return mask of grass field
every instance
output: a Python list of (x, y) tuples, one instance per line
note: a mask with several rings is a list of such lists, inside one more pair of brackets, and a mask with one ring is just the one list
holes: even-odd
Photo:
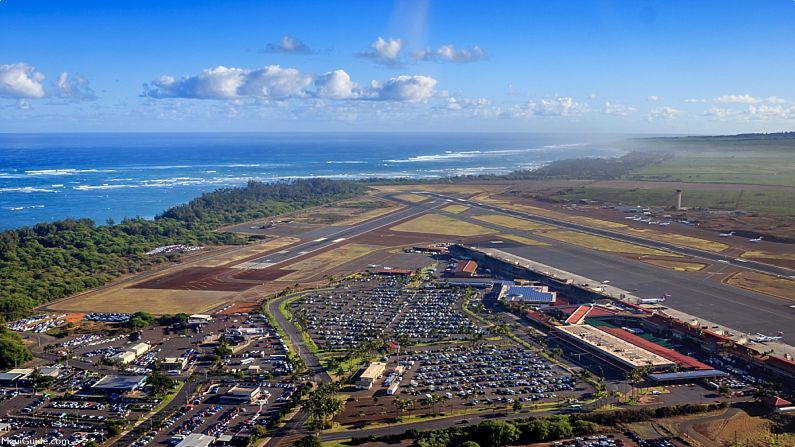
[(632, 228), (630, 231), (641, 237), (661, 242), (669, 243), (713, 252), (720, 252), (730, 247), (723, 243), (672, 233), (663, 233), (651, 230)]
[(550, 246), (550, 244), (537, 240), (522, 236), (515, 235), (509, 234), (499, 234), (498, 237), (520, 243), (524, 245), (531, 246)]
[(676, 181), (697, 182), (795, 186), (795, 152), (791, 146), (775, 148), (769, 146), (762, 150), (743, 150), (723, 151), (718, 143), (709, 143), (715, 145), (706, 150), (681, 152), (675, 157), (658, 164), (649, 166), (629, 176), (634, 179), (656, 181)]
[(457, 214), (464, 212), (470, 209), (470, 207), (463, 205), (448, 205), (448, 206), (441, 208), (441, 210), (447, 212)]
[(552, 229), (553, 227), (527, 220), (509, 216), (496, 214), (491, 214), (487, 215), (477, 215), (469, 216), (473, 219), (509, 228), (528, 231), (546, 229)]
[(795, 260), (795, 253), (777, 253), (762, 251), (758, 251), (752, 250), (744, 252), (741, 257), (746, 258), (765, 258), (772, 259), (791, 260)]
[(342, 265), (384, 248), (383, 246), (359, 244), (352, 243), (327, 251), (320, 253), (317, 255), (289, 265), (285, 269), (297, 271), (279, 279), (285, 281), (295, 281), (307, 279), (315, 277), (332, 270)]
[(625, 224), (582, 216), (568, 214), (535, 206), (514, 203), (494, 198), (487, 194), (482, 194), (473, 199), (479, 201), (501, 207), (531, 214), (548, 217), (574, 223), (591, 226), (592, 227), (610, 229), (619, 229), (628, 227)]
[(391, 228), (392, 231), (423, 233), (455, 236), (466, 237), (496, 233), (498, 231), (481, 226), (462, 221), (451, 217), (435, 214), (426, 214), (398, 225)]
[(385, 215), (403, 208), (402, 205), (395, 204), (381, 208), (377, 208), (371, 209), (360, 214), (355, 216), (352, 216), (335, 224), (337, 225), (352, 225), (356, 224)]
[(413, 203), (419, 203), (424, 201), (428, 199), (426, 195), (413, 194), (407, 193), (409, 194), (400, 194), (393, 196), (396, 198), (405, 201)]
[(650, 264), (672, 269), (678, 271), (688, 272), (692, 272), (699, 271), (705, 268), (707, 265), (702, 263), (682, 261), (671, 260), (651, 259), (643, 259), (640, 261)]
[(599, 251), (641, 255), (670, 256), (677, 256), (664, 251), (645, 247), (616, 240), (604, 237), (592, 235), (570, 230), (552, 230), (539, 233), (539, 235), (552, 239)]
[(77, 312), (133, 313), (139, 311), (145, 311), (156, 315), (181, 313), (201, 313), (221, 305), (230, 299), (236, 292), (157, 289), (142, 289), (113, 287), (106, 290), (94, 292), (60, 301), (46, 307), (54, 311)]
[(292, 237), (282, 237), (262, 243), (243, 247), (229, 254), (217, 258), (209, 259), (198, 262), (194, 265), (198, 267), (217, 267), (236, 262), (249, 257), (263, 253), (279, 249), (300, 241), (300, 239)]
[[(726, 185), (726, 189), (684, 189), (684, 205), (691, 208), (706, 208), (722, 210), (731, 210), (740, 209), (750, 212), (779, 215), (795, 215), (795, 194), (785, 191), (763, 190), (744, 190), (740, 187)], [(558, 200), (570, 200), (589, 199), (617, 203), (639, 204), (643, 206), (658, 207), (667, 207), (673, 205), (675, 198), (675, 189), (617, 188), (603, 188), (579, 187), (563, 189), (549, 197)]]
[(733, 286), (742, 288), (778, 297), (795, 301), (795, 281), (788, 279), (751, 271), (741, 271), (729, 277), (726, 282)]

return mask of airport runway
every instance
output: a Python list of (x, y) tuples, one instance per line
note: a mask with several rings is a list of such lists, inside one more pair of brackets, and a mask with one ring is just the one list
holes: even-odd
[(729, 264), (738, 268), (756, 271), (769, 274), (795, 278), (795, 270), (763, 263), (751, 260), (741, 259), (716, 253), (663, 242), (653, 241), (639, 237), (608, 230), (590, 227), (553, 218), (526, 213), (466, 199), (429, 192), (422, 192), (422, 194), (446, 200), (489, 211), (574, 230), (596, 235), (603, 236), (653, 248), (664, 250), (710, 261)]
[[(411, 204), (405, 209), (371, 220), (355, 225), (341, 227), (330, 226), (326, 228), (313, 230), (309, 235), (313, 239), (277, 252), (269, 254), (247, 262), (247, 264), (260, 264), (264, 268), (279, 264), (283, 264), (311, 253), (326, 249), (360, 235), (385, 227), (392, 226), (398, 222), (427, 212), (448, 204), (441, 200), (437, 200), (418, 204)], [(307, 234), (297, 235), (302, 238), (307, 238)], [(255, 265), (248, 268), (257, 268)]]
[[(726, 285), (715, 280), (648, 264), (623, 257), (619, 255), (598, 251), (556, 241), (549, 240), (553, 247), (527, 246), (506, 241), (500, 244), (480, 243), (481, 248), (495, 248), (598, 281), (608, 280), (615, 286), (641, 297), (652, 298), (667, 294), (671, 295), (665, 302), (666, 306), (746, 333), (772, 335), (784, 331), (784, 343), (795, 343), (795, 334), (788, 332), (795, 317), (795, 309), (789, 307), (790, 301)], [(479, 225), (497, 229), (501, 232), (542, 239), (542, 235), (538, 235), (456, 215), (456, 218)], [(504, 212), (499, 208), (470, 201), (462, 202), (452, 197), (430, 194), (436, 197), (465, 204), (473, 208), (525, 218), (525, 213)], [(661, 248), (670, 244), (657, 244), (652, 241), (642, 240), (643, 245), (655, 248)], [(543, 218), (543, 223), (560, 226), (557, 220)], [(671, 245), (670, 251), (688, 254), (679, 248)], [(573, 224), (566, 227), (579, 230), (580, 225)], [(728, 263), (711, 262), (718, 268)], [(748, 267), (743, 263), (734, 263), (735, 267)], [(613, 237), (611, 232), (595, 234)], [(619, 238), (634, 243), (635, 238)]]

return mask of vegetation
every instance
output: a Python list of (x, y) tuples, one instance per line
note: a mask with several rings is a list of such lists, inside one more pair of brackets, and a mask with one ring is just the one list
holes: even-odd
[(158, 372), (154, 372), (148, 376), (148, 382), (152, 389), (152, 393), (156, 396), (162, 397), (163, 396), (176, 385), (177, 382), (166, 376)]
[[(179, 254), (147, 255), (154, 247), (176, 244), (196, 245), (241, 244), (247, 242), (233, 234), (214, 231), (221, 225), (270, 216), (347, 198), (363, 193), (367, 187), (355, 182), (310, 179), (268, 184), (253, 182), (242, 188), (228, 188), (205, 194), (189, 203), (172, 208), (153, 220), (128, 218), (117, 224), (111, 222), (99, 226), (89, 219), (68, 219), (0, 232), (0, 321), (9, 321), (26, 316), (36, 306), (102, 285), (121, 275), (143, 271), (156, 264), (178, 260)], [(3, 358), (11, 362), (26, 359), (24, 346), (15, 338), (2, 335)], [(146, 327), (154, 322), (150, 315), (138, 315), (130, 323), (131, 329)]]
[(519, 171), (501, 177), (505, 179), (616, 179), (647, 166), (658, 164), (669, 158), (670, 154), (662, 152), (631, 152), (621, 157), (615, 158), (581, 158), (558, 160), (533, 171)]
[(688, 404), (669, 407), (662, 407), (654, 409), (646, 408), (635, 410), (628, 410), (536, 418), (517, 419), (509, 421), (495, 420), (488, 420), (472, 426), (456, 426), (443, 429), (423, 432), (413, 429), (398, 435), (377, 437), (355, 438), (350, 441), (350, 445), (357, 445), (370, 441), (379, 441), (388, 442), (406, 439), (414, 439), (419, 447), (441, 447), (468, 446), (496, 447), (510, 445), (522, 445), (540, 442), (546, 442), (578, 436), (587, 436), (598, 432), (601, 427), (612, 426), (619, 424), (645, 421), (660, 418), (707, 412), (725, 408), (726, 404), (713, 404), (703, 405)]
[(160, 215), (158, 219), (172, 219), (183, 222), (200, 223), (217, 226), (242, 222), (272, 216), (351, 197), (362, 194), (366, 191), (366, 187), (361, 183), (346, 181), (337, 181), (326, 179), (307, 179), (290, 182), (266, 183), (250, 181), (245, 188), (226, 188), (202, 195), (186, 204), (174, 207)]
[(0, 325), (0, 368), (5, 369), (19, 366), (25, 362), (32, 359), (31, 354), (23, 344), (20, 336), (4, 327)]
[(331, 428), (331, 419), (344, 408), (344, 403), (342, 399), (336, 395), (339, 388), (339, 383), (321, 383), (316, 389), (309, 393), (307, 400), (303, 404), (305, 409), (311, 414), (313, 426), (317, 429), (326, 429)]

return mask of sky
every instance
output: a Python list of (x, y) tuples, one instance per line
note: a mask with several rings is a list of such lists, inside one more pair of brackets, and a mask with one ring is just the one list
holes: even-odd
[(795, 2), (791, 0), (697, 1), (673, 0), (561, 1), (294, 1), (184, 0), (162, 1), (0, 0), (0, 132), (297, 131), (442, 131), (696, 134), (782, 131), (795, 129)]

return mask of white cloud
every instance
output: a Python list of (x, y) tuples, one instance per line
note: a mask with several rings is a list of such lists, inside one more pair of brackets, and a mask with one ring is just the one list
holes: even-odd
[(724, 104), (756, 104), (762, 102), (762, 100), (753, 97), (747, 94), (741, 95), (725, 95), (715, 98), (713, 102)]
[(627, 116), (635, 112), (636, 110), (635, 108), (627, 105), (619, 104), (612, 103), (608, 101), (604, 101), (604, 106), (601, 112), (609, 115), (620, 116)]
[(243, 97), (255, 97), (267, 99), (283, 99), (304, 96), (306, 87), (312, 83), (312, 77), (292, 68), (283, 68), (278, 65), (271, 65), (260, 69), (255, 70), (220, 66), (204, 70), (197, 76), (184, 77), (178, 80), (171, 76), (163, 76), (150, 85), (144, 84), (143, 96), (155, 98), (233, 99)]
[(695, 98), (688, 98), (683, 101), (686, 103), (702, 103), (707, 101), (705, 99)]
[(434, 91), (437, 81), (432, 77), (417, 75), (412, 76), (402, 75), (383, 82), (372, 81), (370, 90), (368, 96), (370, 99), (403, 101), (416, 102), (427, 100), (434, 95)]
[(403, 46), (402, 40), (393, 38), (386, 40), (380, 36), (370, 45), (370, 49), (366, 52), (358, 53), (357, 56), (371, 59), (378, 63), (390, 66), (397, 66), (401, 65), (399, 60), (400, 52)]
[(312, 53), (311, 49), (306, 44), (291, 36), (286, 34), (276, 43), (268, 43), (264, 52), (271, 53), (303, 54), (308, 54)]
[(466, 48), (457, 49), (453, 44), (443, 45), (436, 49), (428, 49), (419, 51), (414, 54), (415, 59), (419, 60), (443, 62), (472, 62), (487, 59), (487, 55), (483, 49), (476, 45), (468, 49)]
[(40, 98), (45, 96), (45, 92), (43, 84), (45, 76), (33, 67), (23, 62), (19, 62), (15, 64), (10, 64), (0, 65), (0, 97), (13, 98), (17, 99), (24, 98)]
[(749, 105), (747, 110), (743, 112), (743, 117), (748, 120), (761, 120), (765, 121), (770, 120), (790, 120), (795, 119), (795, 106), (785, 107), (779, 104), (771, 106), (765, 105)]
[[(437, 81), (431, 77), (418, 75), (410, 76), (406, 75), (395, 77), (383, 82), (372, 81), (369, 88), (360, 88), (344, 70), (339, 69), (317, 77), (301, 72), (296, 69), (272, 65), (260, 69), (232, 68), (221, 66), (204, 70), (198, 75), (177, 79), (171, 76), (163, 76), (150, 84), (144, 84), (144, 90), (141, 96), (160, 99), (169, 98), (179, 98), (233, 100), (252, 98), (259, 100), (281, 100), (310, 97), (341, 100), (352, 99), (381, 100), (416, 102), (423, 101), (433, 96)], [(314, 85), (315, 90), (308, 89)]]
[(673, 119), (680, 115), (681, 111), (669, 106), (665, 106), (651, 111), (648, 116), (649, 119)]
[(660, 99), (659, 96), (655, 95), (650, 95), (652, 96), (648, 96), (647, 99), (648, 101), (655, 102), (659, 100)]
[(96, 99), (96, 95), (91, 88), (87, 79), (78, 73), (73, 74), (71, 78), (67, 72), (62, 72), (58, 77), (53, 86), (52, 96), (75, 100), (92, 100)]
[(570, 97), (555, 97), (551, 99), (532, 100), (522, 105), (514, 106), (509, 113), (510, 116), (515, 117), (544, 116), (564, 116), (579, 115), (589, 110), (586, 104), (576, 102)]
[(712, 107), (704, 112), (703, 115), (709, 117), (719, 120), (723, 120), (737, 115), (738, 111), (730, 109), (724, 108), (720, 108)]
[(316, 96), (323, 98), (340, 99), (351, 99), (359, 97), (361, 93), (358, 89), (358, 85), (352, 81), (350, 77), (344, 70), (339, 69), (332, 72), (327, 73), (315, 80), (316, 92)]

